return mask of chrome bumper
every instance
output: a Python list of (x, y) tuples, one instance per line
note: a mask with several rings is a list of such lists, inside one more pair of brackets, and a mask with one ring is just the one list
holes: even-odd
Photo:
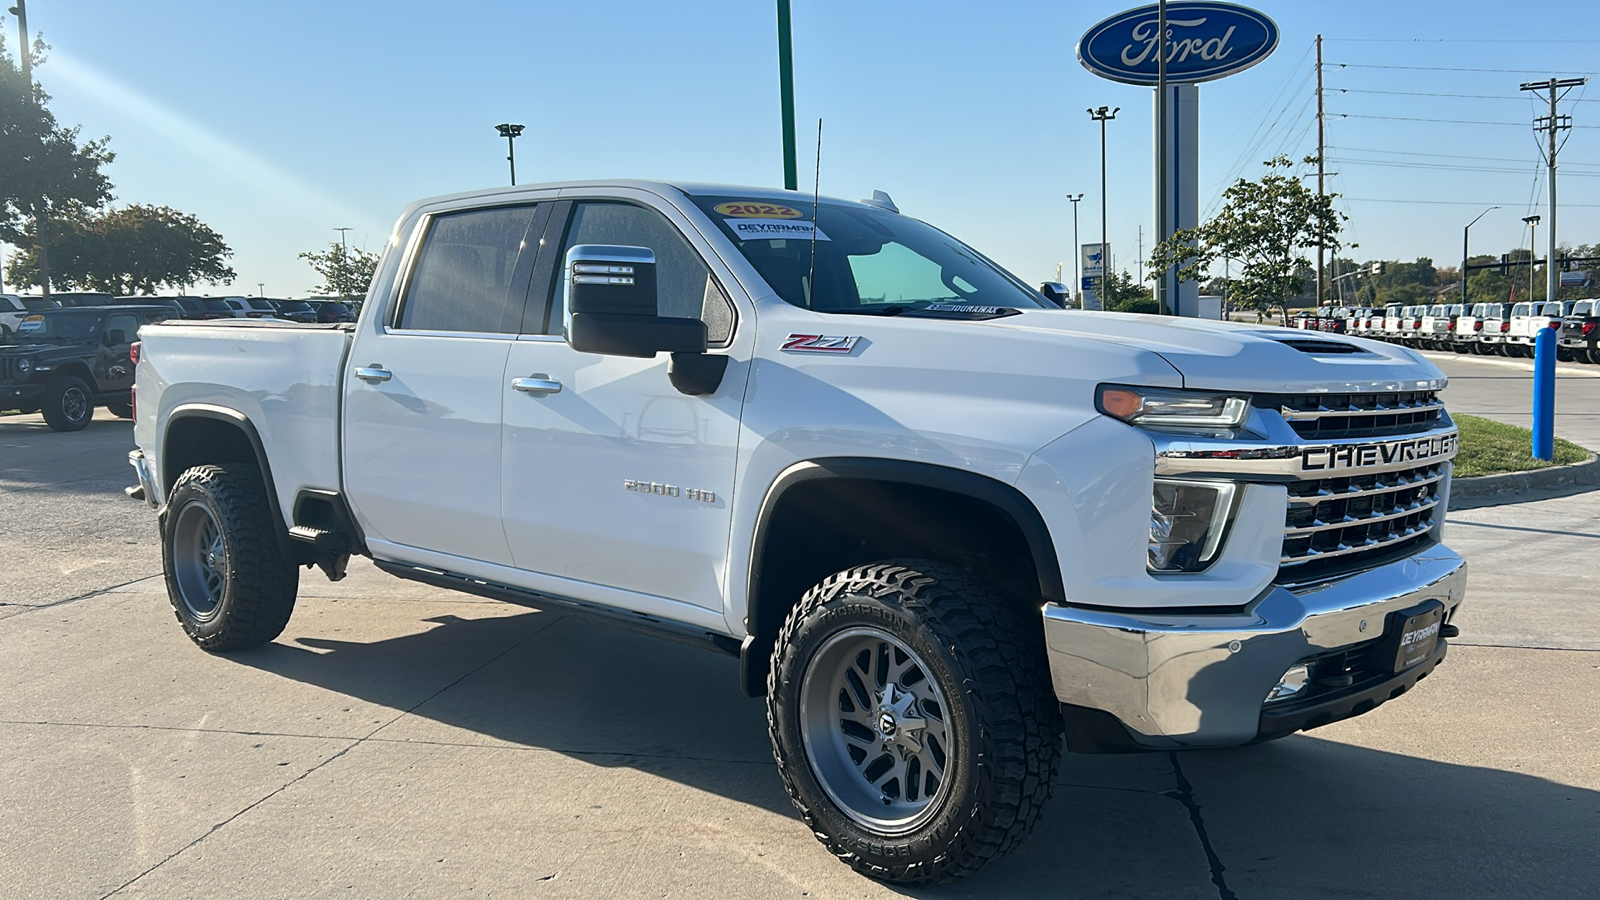
[(140, 499), (147, 503), (151, 508), (156, 509), (160, 508), (160, 499), (158, 495), (148, 461), (140, 449), (128, 453), (129, 464), (134, 467), (138, 478), (138, 487), (127, 489), (128, 494), (135, 499)]
[(1327, 583), (1291, 588), (1276, 586), (1241, 611), (1218, 612), (1112, 611), (1046, 604), (1043, 609), (1045, 636), (1055, 692), (1061, 703), (1110, 713), (1123, 725), (1135, 746), (1154, 749), (1240, 746), (1257, 738), (1267, 695), (1292, 664), (1383, 636), (1387, 614), (1436, 598), (1444, 604), (1448, 623), (1465, 596), (1466, 563), (1459, 555), (1439, 544), (1410, 557)]

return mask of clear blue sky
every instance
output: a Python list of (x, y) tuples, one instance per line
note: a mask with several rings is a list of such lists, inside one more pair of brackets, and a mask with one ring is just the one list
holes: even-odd
[[(348, 225), (352, 243), (378, 250), (401, 207), (417, 198), (505, 183), (504, 143), (492, 126), (509, 120), (529, 127), (517, 144), (520, 182), (597, 177), (659, 177), (752, 184), (782, 184), (773, 0), (526, 2), (217, 2), (213, 0), (30, 0), (30, 27), (54, 48), (37, 72), (61, 121), (112, 137), (117, 201), (174, 205), (217, 228), (235, 250), (236, 292), (303, 296), (316, 279), (295, 253), (324, 246)], [(1071, 192), (1085, 192), (1079, 224), (1085, 243), (1099, 236), (1099, 134), (1085, 107), (1122, 106), (1109, 132), (1110, 237), (1118, 266), (1133, 268), (1137, 227), (1151, 231), (1151, 90), (1101, 80), (1081, 68), (1072, 51), (1086, 28), (1130, 3), (793, 0), (801, 182), (810, 185), (818, 116), (825, 118), (822, 192), (851, 199), (887, 189), (905, 211), (951, 231), (1035, 283), (1072, 258)], [(1232, 176), (1256, 174), (1267, 156), (1314, 151), (1311, 40), (1324, 33), (1331, 189), (1343, 192), (1356, 257), (1459, 260), (1461, 227), (1487, 205), (1501, 204), (1473, 228), (1473, 248), (1487, 252), (1525, 246), (1538, 155), (1528, 123), (1535, 112), (1519, 81), (1600, 72), (1600, 12), (1592, 2), (1557, 1), (1527, 9), (1501, 3), (1259, 0), (1283, 32), (1277, 53), (1250, 71), (1201, 86), (1201, 208), (1208, 209)], [(1562, 108), (1579, 124), (1563, 152), (1561, 239), (1570, 243), (1600, 242), (1600, 83)], [(4, 16), (8, 44), (15, 48), (15, 20)]]

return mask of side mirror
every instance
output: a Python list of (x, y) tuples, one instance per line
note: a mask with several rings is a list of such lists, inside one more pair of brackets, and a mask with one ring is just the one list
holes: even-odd
[(658, 314), (656, 272), (653, 251), (648, 248), (604, 245), (575, 245), (565, 255), (563, 283), (565, 337), (570, 346), (582, 352), (649, 358), (660, 352), (703, 353), (707, 346), (706, 325), (698, 319), (663, 317)]
[(117, 346), (127, 342), (127, 338), (125, 332), (120, 329), (111, 329), (106, 334), (105, 343), (109, 346)]
[(1040, 292), (1049, 302), (1064, 309), (1068, 306), (1070, 291), (1066, 284), (1055, 282), (1044, 282), (1040, 288)]

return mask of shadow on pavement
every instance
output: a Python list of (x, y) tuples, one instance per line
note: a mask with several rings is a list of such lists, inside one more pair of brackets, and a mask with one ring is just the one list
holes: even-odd
[(103, 410), (97, 410), (94, 418), (84, 430), (76, 432), (56, 432), (51, 430), (37, 414), (0, 416), (0, 491), (30, 490), (48, 486), (51, 490), (76, 493), (120, 495), (123, 487), (135, 482), (133, 471), (127, 464), (127, 453), (135, 448), (132, 421), (115, 418)]
[[(1581, 896), (1600, 882), (1600, 793), (1510, 771), (1442, 762), (1299, 735), (1275, 743), (1227, 751), (1066, 757), (1055, 795), (1038, 827), (1016, 852), (961, 883), (899, 892), (918, 897), (1122, 897)], [(581, 757), (591, 764), (640, 769), (789, 817), (796, 817), (771, 767), (762, 703), (739, 694), (734, 659), (576, 618), (562, 617), (418, 704), (415, 671), (474, 642), (503, 645), (507, 629), (534, 628), (532, 619), (555, 614), (531, 611), (517, 616), (477, 619), (436, 616), (431, 630), (369, 644), (307, 637), (233, 656), (238, 663), (412, 713), (379, 733), (379, 738), (536, 747)]]

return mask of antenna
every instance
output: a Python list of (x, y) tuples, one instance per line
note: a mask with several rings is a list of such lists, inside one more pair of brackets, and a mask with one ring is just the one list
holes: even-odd
[(817, 240), (818, 218), (820, 203), (820, 163), (823, 119), (819, 116), (814, 185), (814, 202), (810, 256), (810, 269), (807, 282), (808, 296), (808, 305), (814, 307), (815, 285), (815, 264)]

